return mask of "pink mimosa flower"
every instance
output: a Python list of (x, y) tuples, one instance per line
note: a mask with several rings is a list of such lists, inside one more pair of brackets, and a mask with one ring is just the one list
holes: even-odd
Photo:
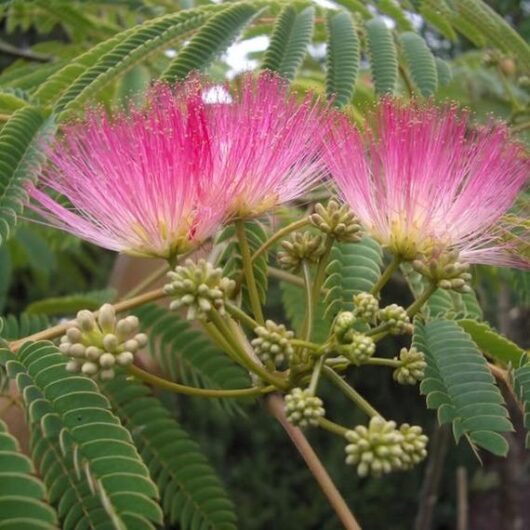
[(521, 146), (509, 140), (507, 128), (497, 123), (473, 127), (466, 112), (460, 113), (453, 107), (412, 104), (406, 107), (387, 98), (368, 120), (371, 124), (363, 135), (342, 116), (331, 132), (327, 146), (327, 165), (344, 199), (351, 207), (369, 233), (393, 252), (405, 259), (413, 259), (421, 255), (432, 257), (448, 251), (457, 251), (461, 262), (530, 267), (528, 260), (515, 254), (506, 236), (507, 225), (503, 218), (530, 175), (530, 160)]
[(316, 139), (325, 123), (325, 109), (307, 99), (299, 104), (289, 93), (286, 83), (271, 74), (263, 74), (256, 79), (245, 75), (240, 89), (232, 93), (213, 84), (203, 83), (195, 76), (172, 89), (159, 83), (148, 92), (146, 107), (116, 113), (112, 119), (93, 110), (84, 121), (66, 126), (63, 137), (49, 150), (50, 163), (41, 178), (41, 186), (64, 197), (68, 202), (56, 200), (41, 188), (31, 188), (30, 193), (37, 203), (34, 207), (53, 225), (103, 247), (135, 255), (170, 257), (200, 244), (214, 233), (221, 223), (232, 218), (258, 215), (278, 205), (300, 196), (321, 177), (324, 165), (321, 156), (321, 146)]

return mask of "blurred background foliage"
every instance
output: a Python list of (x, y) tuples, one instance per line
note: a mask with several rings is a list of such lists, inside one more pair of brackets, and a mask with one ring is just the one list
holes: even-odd
[[(445, 6), (453, 10), (457, 4), (473, 10), (473, 2), (412, 0), (402, 2), (346, 0), (319, 2), (300, 19), (310, 2), (268, 2), (267, 10), (243, 29), (236, 44), (206, 63), (213, 78), (237, 80), (238, 72), (268, 63), (279, 66), (273, 51), (265, 51), (284, 7), (290, 3), (298, 26), (310, 25), (306, 35), (298, 28), (302, 53), (290, 42), (293, 57), (281, 58), (295, 90), (325, 93), (329, 84), (330, 46), (341, 48), (343, 42), (327, 43), (325, 8), (347, 10), (356, 26), (362, 50), (354, 90), (349, 85), (343, 93), (347, 111), (360, 123), (365, 109), (375, 101), (378, 79), (374, 71), (370, 32), (384, 30), (364, 23), (379, 15), (395, 39), (405, 32), (420, 34), (439, 63), (433, 90), (413, 73), (414, 61), (407, 57), (406, 44), (398, 50), (399, 78), (393, 91), (408, 97), (410, 93), (453, 100), (472, 109), (483, 120), (492, 114), (509, 122), (518, 138), (530, 146), (530, 52), (517, 41), (501, 42), (490, 27), (479, 28), (463, 8), (455, 18), (443, 16)], [(244, 406), (234, 414), (212, 413), (210, 403), (183, 397), (161, 396), (166, 404), (199, 442), (224, 481), (235, 502), (242, 530), (336, 529), (338, 523), (310, 475), (282, 431), (258, 405)], [(164, 15), (211, 2), (162, 0), (16, 0), (0, 2), (0, 126), (22, 103), (30, 99), (52, 75), (71, 63), (77, 56), (126, 29)], [(463, 444), (456, 450), (446, 431), (435, 428), (435, 415), (425, 410), (424, 401), (415, 388), (395, 388), (389, 374), (367, 367), (360, 370), (354, 385), (390, 416), (401, 422), (414, 417), (435, 439), (439, 449), (435, 453), (441, 477), (432, 528), (441, 529), (456, 527), (456, 469), (462, 466), (468, 471), (472, 529), (530, 528), (529, 506), (524, 500), (530, 493), (528, 459), (524, 450), (516, 450), (505, 460), (488, 457), (482, 466)], [(45, 313), (52, 319), (68, 316), (83, 307), (94, 308), (114, 296), (107, 282), (116, 260), (115, 254), (94, 247), (42, 225), (30, 224), (21, 218), (11, 238), (0, 249), (0, 314)], [(430, 528), (418, 520), (418, 512), (425, 509), (425, 488), (433, 486), (426, 464), (413, 471), (380, 479), (359, 479), (343, 463), (341, 443), (318, 432), (309, 435), (354, 512), (371, 529)], [(475, 272), (476, 286), (487, 320), (527, 349), (530, 345), (530, 279), (527, 273), (479, 267)], [(170, 69), (186, 38), (146, 56), (89, 98), (109, 107), (141, 101), (145, 87)], [(479, 6), (488, 6), (519, 32), (524, 42), (530, 39), (530, 1), (489, 0)], [(268, 299), (268, 313), (284, 320), (281, 291), (273, 281)], [(351, 407), (340, 403), (341, 395), (323, 391), (333, 410), (344, 410), (344, 421), (351, 423)], [(393, 280), (384, 292), (408, 302), (410, 295), (406, 286)], [(389, 340), (383, 346), (392, 355), (398, 345)], [(528, 208), (528, 195), (522, 196), (519, 208)], [(523, 445), (513, 434), (510, 444), (517, 448)], [(47, 303), (38, 302), (44, 298), (54, 299)]]

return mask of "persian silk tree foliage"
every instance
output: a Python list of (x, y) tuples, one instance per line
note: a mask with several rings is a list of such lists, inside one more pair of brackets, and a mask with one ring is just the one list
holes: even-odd
[[(456, 442), (467, 442), (476, 453), (508, 454), (504, 434), (513, 429), (497, 380), (512, 386), (525, 412), (529, 402), (527, 353), (485, 323), (472, 284), (473, 265), (530, 269), (528, 221), (516, 200), (529, 179), (530, 161), (523, 145), (497, 120), (479, 124), (469, 112), (431, 98), (448, 79), (449, 66), (434, 55), (407, 16), (416, 8), (428, 24), (452, 41), (460, 35), (514, 62), (513, 83), (530, 74), (530, 47), (480, 0), (414, 1), (406, 13), (398, 2), (374, 2), (374, 10), (359, 2), (338, 2), (334, 10), (303, 2), (233, 2), (172, 11), (164, 3), (114, 2), (109, 10), (84, 9), (81, 2), (44, 2), (9, 2), (2, 13), (12, 29), (36, 16), (59, 17), (65, 31), (81, 23), (94, 46), (80, 50), (76, 40), (36, 68), (18, 64), (1, 76), (0, 236), (3, 243), (16, 229), (20, 214), (95, 245), (128, 255), (166, 260), (156, 276), (166, 278), (164, 288), (149, 291), (150, 276), (119, 302), (101, 304), (109, 293), (94, 293), (34, 303), (29, 314), (2, 319), (1, 386), (16, 386), (26, 413), (31, 459), (21, 454), (13, 438), (0, 422), (0, 523), (7, 528), (150, 528), (173, 523), (184, 529), (237, 529), (236, 508), (213, 467), (159, 398), (166, 391), (212, 401), (212, 413), (237, 417), (262, 402), (293, 439), (345, 528), (360, 528), (303, 433), (321, 428), (342, 441), (345, 453), (338, 455), (361, 477), (407, 471), (422, 462), (428, 453), (428, 438), (412, 416), (400, 425), (376, 408), (351, 383), (353, 373), (378, 365), (398, 385), (415, 385), (442, 424), (451, 424)], [(241, 75), (232, 83), (211, 81), (202, 73), (236, 38), (270, 35), (258, 72)], [(346, 396), (367, 417), (361, 424), (340, 424), (321, 396), (325, 384)], [(408, 307), (381, 301), (390, 278), (402, 275), (415, 299)], [(287, 321), (267, 313), (271, 288), (280, 279)], [(114, 106), (114, 96), (146, 70), (149, 74), (131, 99)], [(313, 70), (310, 43), (327, 44), (325, 73)], [(378, 342), (395, 335), (406, 345), (387, 357), (378, 352)], [(519, 105), (509, 118), (515, 133), (525, 130), (528, 112)], [(36, 306), (68, 318), (56, 322), (35, 313)], [(372, 110), (360, 112), (359, 101), (373, 101)], [(368, 58), (369, 71), (362, 70), (362, 57)], [(45, 17), (35, 26), (45, 33)], [(135, 25), (119, 27), (132, 17)]]

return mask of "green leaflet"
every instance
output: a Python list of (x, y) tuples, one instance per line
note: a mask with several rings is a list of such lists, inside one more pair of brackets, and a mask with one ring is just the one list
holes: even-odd
[[(285, 309), (286, 315), (289, 319), (291, 324), (288, 328), (293, 330), (300, 336), (302, 329), (305, 316), (305, 295), (304, 291), (301, 287), (284, 282), (280, 282), (280, 287), (282, 294), (282, 301)], [(323, 301), (320, 297), (316, 305), (313, 326), (312, 340), (318, 343), (323, 343), (329, 335), (330, 321), (325, 315), (325, 306)]]
[(427, 364), (425, 376), (420, 385), (420, 392), (426, 396), (427, 407), (437, 410), (439, 424), (452, 423), (454, 436), (457, 443), (463, 435), (473, 447), (477, 446), (498, 455), (505, 456), (508, 451), (508, 444), (501, 434), (513, 430), (501, 393), (495, 384), (486, 362), (469, 336), (459, 326), (454, 320), (437, 320), (423, 324), (416, 319), (413, 343), (417, 350), (424, 352)]
[(452, 79), (452, 74), (451, 67), (449, 63), (437, 57), (435, 58), (437, 73), (438, 83), (440, 86), (444, 86), (450, 83)]
[(370, 58), (372, 75), (375, 86), (375, 90), (378, 95), (390, 94), (394, 92), (397, 86), (398, 74), (398, 67), (397, 52), (392, 32), (381, 18), (374, 18), (365, 24), (367, 38), (368, 40), (368, 51)]
[(327, 19), (327, 29), (328, 33), (327, 50), (326, 94), (328, 98), (333, 98), (334, 105), (341, 107), (349, 102), (353, 94), (358, 74), (360, 57), (360, 45), (358, 36), (351, 17), (348, 12), (340, 12), (336, 14), (329, 12)]
[(49, 319), (43, 315), (22, 313), (17, 317), (13, 315), (8, 315), (0, 318), (0, 339), (6, 341), (16, 340), (30, 335), (46, 328), (49, 324)]
[(134, 381), (126, 381), (124, 377), (119, 377), (105, 384), (104, 389), (121, 419), (133, 436), (135, 443), (148, 467), (152, 478), (157, 484), (161, 494), (161, 503), (166, 517), (172, 525), (178, 522), (180, 530), (236, 530), (236, 519), (233, 503), (228, 497), (221, 482), (198, 446), (171, 416), (168, 411), (158, 400), (153, 397), (147, 387)]
[[(527, 361), (526, 356), (523, 364), (511, 373), (514, 389), (517, 396), (524, 405), (524, 426), (528, 431), (530, 428), (530, 366)], [(530, 433), (527, 432), (526, 439), (526, 447), (530, 449)]]
[(397, 0), (376, 0), (375, 4), (380, 12), (389, 16), (395, 21), (399, 29), (403, 31), (413, 31), (413, 27), (411, 22)]
[(42, 145), (54, 128), (53, 119), (47, 119), (43, 112), (35, 108), (28, 106), (15, 111), (11, 116), (0, 132), (0, 148), (2, 155), (0, 162), (0, 244), (8, 239), (17, 222), (17, 217), (22, 211), (27, 200), (26, 186), (30, 183), (35, 181), (43, 158), (42, 151)]
[(256, 8), (248, 4), (237, 4), (227, 8), (211, 17), (193, 37), (187, 45), (180, 51), (161, 77), (162, 80), (171, 83), (177, 80), (183, 80), (193, 69), (201, 70), (210, 64), (216, 56), (224, 52), (237, 37), (244, 27), (256, 13)]
[(107, 302), (111, 302), (116, 293), (114, 289), (104, 289), (96, 291), (69, 295), (44, 299), (32, 303), (26, 307), (26, 314), (31, 314), (55, 316), (64, 316), (75, 315), (76, 312), (82, 309), (86, 309), (94, 311)]
[(4, 422), (0, 419), (0, 528), (22, 528), (20, 527), (51, 530), (57, 528), (57, 516), (54, 510), (46, 503), (47, 493), (44, 485), (35, 475), (33, 464), (30, 459), (20, 452), (18, 442), (8, 431)]
[(422, 0), (420, 5), (419, 10), (424, 19), (436, 29), (445, 37), (449, 40), (453, 41), (457, 41), (457, 36), (450, 21), (452, 13), (451, 10), (444, 0)]
[(405, 32), (398, 37), (403, 50), (408, 67), (410, 73), (414, 84), (422, 96), (427, 97), (432, 95), (436, 92), (438, 84), (438, 79), (436, 63), (435, 59), (422, 37), (412, 32)]
[[(212, 345), (204, 335), (191, 327), (190, 323), (180, 318), (177, 313), (154, 304), (150, 304), (134, 310), (134, 314), (139, 317), (143, 331), (148, 332), (150, 343), (150, 354), (156, 359), (165, 375), (175, 381), (181, 381), (188, 385), (210, 388), (233, 389), (251, 387), (248, 375), (225, 354)], [(225, 412), (233, 414), (242, 414), (241, 404), (249, 401), (230, 399), (212, 399), (212, 403), (221, 405)]]
[(358, 243), (336, 243), (332, 250), (329, 264), (326, 269), (327, 276), (323, 287), (328, 290), (325, 299), (326, 309), (325, 313), (327, 318), (332, 319), (339, 311), (352, 310), (353, 306), (353, 295), (362, 291), (369, 292), (380, 277), (383, 258), (381, 246), (373, 239), (367, 236)]
[[(162, 523), (161, 511), (156, 501), (159, 492), (147, 476), (147, 471), (127, 431), (110, 410), (110, 403), (99, 391), (95, 382), (85, 377), (70, 374), (65, 370), (66, 360), (54, 344), (43, 341), (25, 343), (20, 349), (15, 360), (8, 360), (6, 364), (8, 376), (16, 381), (18, 389), (23, 395), (31, 425), (40, 427), (44, 438), (54, 439), (67, 463), (73, 466), (79, 481), (87, 484), (92, 493), (98, 497), (116, 529), (129, 528), (126, 521), (132, 518), (144, 521), (142, 528), (151, 528)], [(71, 516), (74, 520), (69, 528), (74, 528), (78, 520), (84, 513), (77, 508), (78, 497), (70, 495), (70, 501), (64, 496), (60, 502), (67, 503), (66, 507), (59, 505), (59, 513), (69, 512), (65, 519)], [(120, 459), (119, 471), (115, 467), (116, 459)], [(39, 462), (40, 455), (36, 455)]]
[(306, 54), (308, 45), (310, 44), (313, 32), (315, 8), (311, 7), (307, 7), (300, 11), (293, 5), (287, 5), (279, 15), (273, 30), (270, 44), (266, 52), (262, 68), (274, 71), (278, 73), (282, 76), (290, 80), (294, 79), (297, 70), (300, 66)]
[(472, 338), (475, 343), (483, 353), (506, 364), (510, 364), (517, 367), (526, 353), (524, 350), (508, 339), (491, 328), (488, 323), (474, 320), (463, 319), (456, 321)]
[(162, 49), (172, 41), (189, 31), (195, 29), (204, 23), (212, 9), (197, 8), (158, 18), (141, 26), (134, 31), (128, 32), (126, 37), (103, 55), (91, 66), (83, 72), (63, 94), (56, 104), (56, 109), (61, 112), (62, 119), (67, 116), (66, 112), (80, 106), (89, 98), (126, 71), (145, 59), (151, 54)]

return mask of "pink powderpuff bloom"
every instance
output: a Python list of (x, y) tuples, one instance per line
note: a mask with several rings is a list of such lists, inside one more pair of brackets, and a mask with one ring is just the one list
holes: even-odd
[[(529, 268), (530, 264), (527, 258), (516, 255), (508, 233), (509, 229), (503, 217), (530, 175), (530, 160), (521, 146), (509, 139), (507, 128), (498, 123), (472, 127), (467, 113), (447, 105), (441, 108), (413, 103), (409, 107), (386, 98), (366, 121), (370, 123), (362, 135), (345, 117), (340, 117), (328, 136), (326, 152), (327, 164), (343, 198), (351, 207), (369, 233), (382, 244), (404, 259), (411, 260), (422, 255), (432, 258), (449, 251), (457, 251), (462, 262)], [(528, 234), (519, 237), (528, 239)]]
[(187, 251), (203, 242), (230, 218), (259, 215), (278, 205), (299, 197), (318, 181), (324, 170), (320, 143), (315, 141), (326, 122), (326, 109), (308, 97), (300, 103), (288, 93), (287, 83), (266, 72), (255, 79), (250, 74), (243, 77), (239, 90), (230, 92), (227, 88), (201, 81), (196, 75), (171, 88), (163, 84), (156, 85), (148, 92), (145, 106), (117, 112), (111, 119), (103, 112), (91, 110), (83, 121), (66, 125), (62, 139), (49, 149), (49, 164), (41, 176), (40, 186), (30, 188), (30, 194), (35, 201), (33, 207), (51, 224), (100, 246), (134, 255), (168, 257)]

